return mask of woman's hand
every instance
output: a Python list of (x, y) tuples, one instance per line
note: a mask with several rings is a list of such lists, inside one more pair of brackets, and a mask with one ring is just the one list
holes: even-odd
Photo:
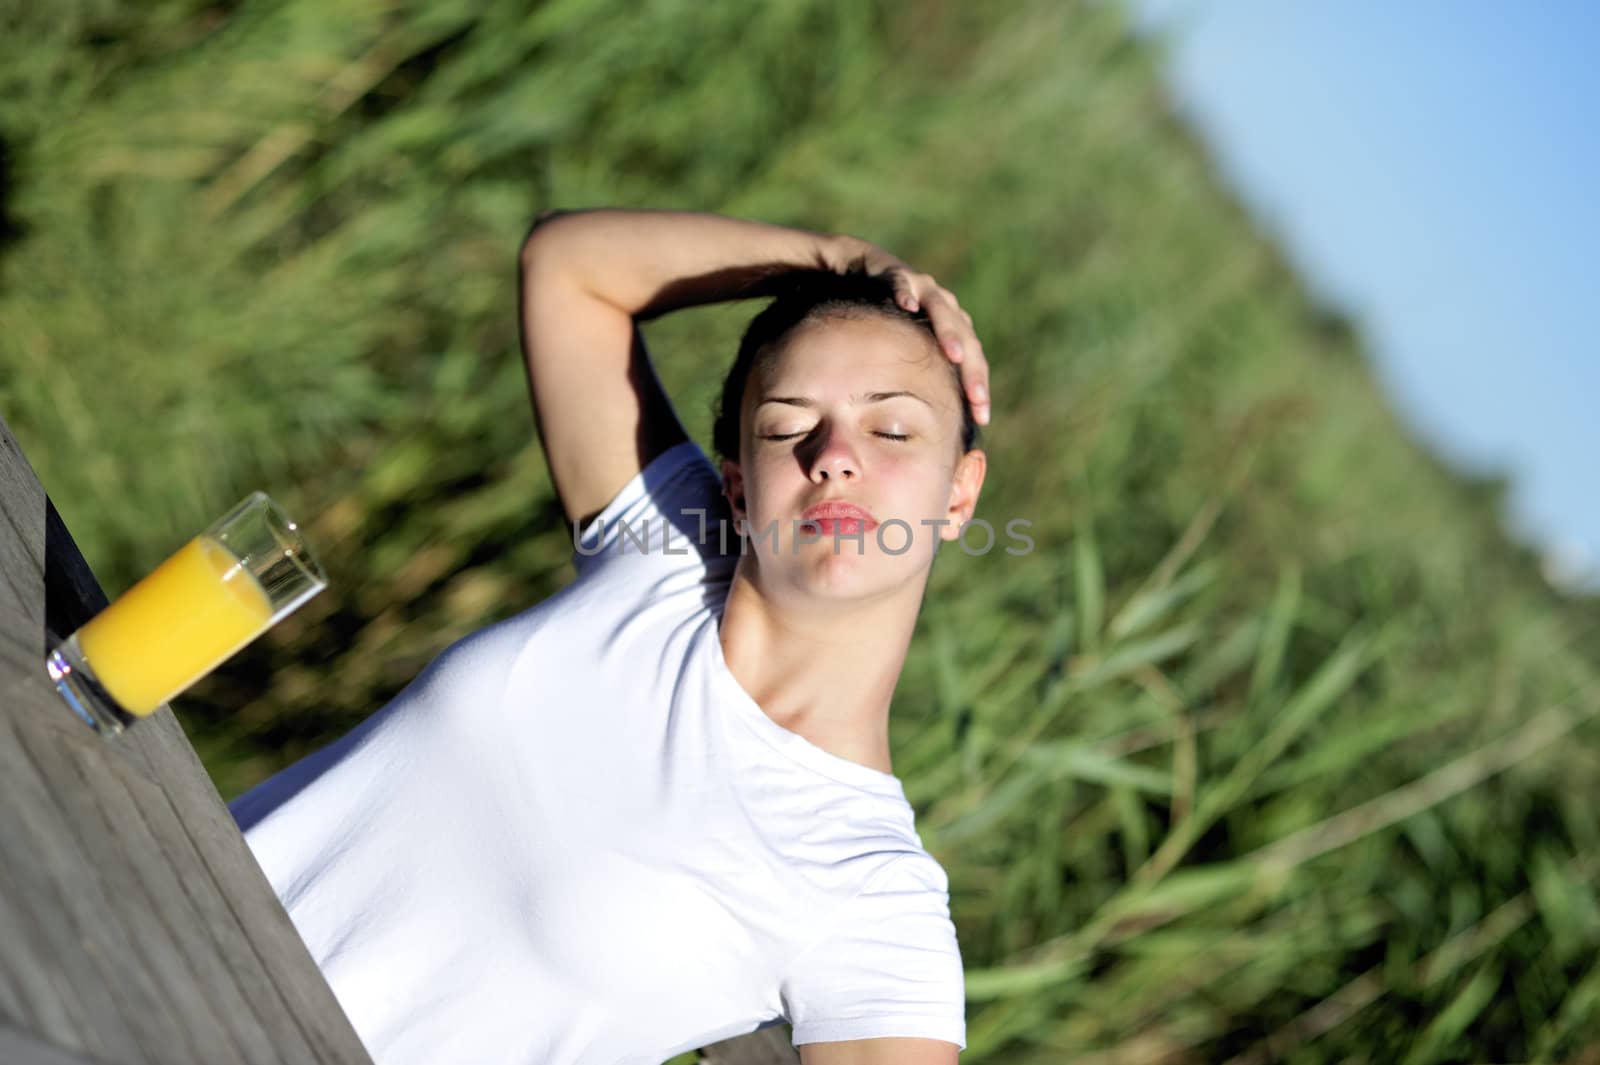
[(862, 239), (842, 235), (833, 237), (825, 256), (829, 267), (841, 273), (859, 265), (872, 275), (888, 275), (893, 280), (897, 303), (912, 314), (923, 308), (943, 349), (951, 361), (960, 365), (961, 380), (977, 423), (985, 425), (990, 421), (989, 370), (982, 346), (973, 328), (971, 316), (959, 304), (953, 293), (939, 285), (931, 275), (916, 271), (894, 255)]

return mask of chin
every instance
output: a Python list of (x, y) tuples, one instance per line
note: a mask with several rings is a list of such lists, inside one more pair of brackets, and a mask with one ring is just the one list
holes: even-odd
[(797, 561), (803, 563), (801, 581), (809, 590), (822, 597), (858, 599), (888, 595), (904, 590), (911, 584), (923, 585), (927, 568), (918, 566), (908, 556), (885, 556), (869, 547), (860, 555), (855, 554), (854, 545), (843, 545), (839, 555), (832, 555), (832, 545), (811, 545), (826, 551), (818, 557), (807, 558), (803, 550)]

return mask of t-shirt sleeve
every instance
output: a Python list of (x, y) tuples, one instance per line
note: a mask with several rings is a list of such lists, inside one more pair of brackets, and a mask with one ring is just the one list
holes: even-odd
[(737, 558), (741, 545), (730, 520), (718, 473), (697, 443), (688, 439), (655, 456), (588, 524), (579, 529), (571, 558), (580, 577), (616, 564), (655, 570), (704, 565), (722, 558)]
[(956, 931), (949, 912), (947, 874), (928, 855), (907, 855), (897, 859), (870, 880), (835, 926), (796, 960), (781, 987), (794, 1045), (885, 1037), (917, 1037), (943, 1040), (966, 1048), (964, 978)]

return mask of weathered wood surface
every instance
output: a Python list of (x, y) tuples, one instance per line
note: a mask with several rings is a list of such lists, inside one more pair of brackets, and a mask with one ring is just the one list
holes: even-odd
[(701, 1062), (705, 1065), (794, 1065), (799, 1062), (799, 1055), (791, 1041), (790, 1030), (785, 1026), (774, 1026), (701, 1048)]
[(52, 635), (67, 635), (106, 603), (103, 595), (6, 425), (0, 420), (0, 915), (0, 1061), (25, 1065), (78, 1062), (222, 1065), (226, 1063), (371, 1063), (169, 709), (165, 708), (109, 742), (87, 727), (62, 704), (44, 673), (43, 658)]

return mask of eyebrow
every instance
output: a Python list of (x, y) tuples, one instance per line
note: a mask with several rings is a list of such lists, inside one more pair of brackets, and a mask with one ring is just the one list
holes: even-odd
[[(917, 400), (932, 408), (931, 403), (915, 393), (903, 390), (871, 392), (851, 397), (852, 404), (873, 403), (899, 397), (909, 397)], [(757, 404), (757, 408), (769, 403), (777, 403), (813, 409), (817, 406), (816, 402), (808, 397), (798, 396), (783, 396), (769, 395), (761, 399)]]

